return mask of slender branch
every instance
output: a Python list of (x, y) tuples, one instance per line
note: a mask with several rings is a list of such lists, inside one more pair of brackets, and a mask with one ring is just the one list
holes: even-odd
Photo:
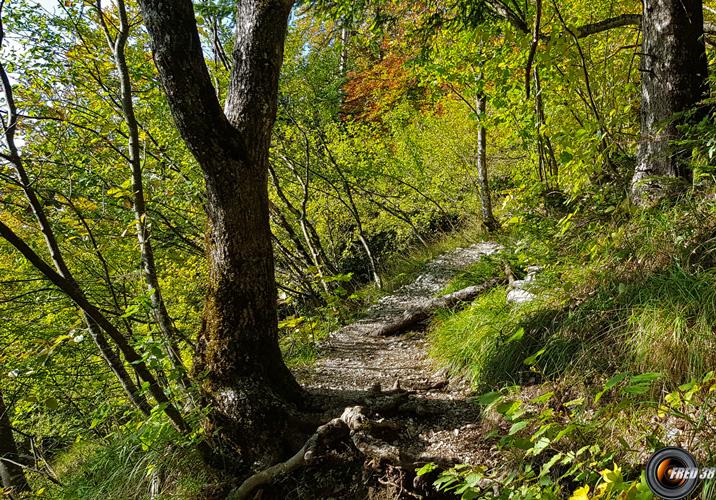
[(95, 305), (90, 302), (75, 282), (62, 276), (49, 265), (23, 240), (9, 227), (0, 220), (0, 236), (21, 253), (29, 263), (54, 285), (62, 291), (95, 323), (111, 337), (126, 359), (134, 368), (138, 376), (149, 384), (149, 391), (159, 404), (164, 405), (164, 411), (176, 429), (184, 434), (189, 433), (191, 430), (179, 412), (166, 396), (142, 358), (122, 334)]
[(531, 86), (530, 81), (531, 77), (532, 67), (536, 53), (540, 38), (540, 28), (542, 12), (542, 0), (536, 0), (536, 8), (533, 31), (531, 44), (526, 66), (525, 79), (525, 87), (527, 100), (530, 96)]

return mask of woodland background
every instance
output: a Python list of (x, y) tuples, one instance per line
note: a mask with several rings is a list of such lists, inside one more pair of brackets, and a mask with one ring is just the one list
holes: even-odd
[[(434, 255), (466, 243), (494, 239), (506, 248), (458, 276), (450, 291), (505, 275), (506, 267), (519, 278), (530, 264), (542, 267), (533, 302), (517, 309), (505, 304), (506, 284), (489, 291), (463, 310), (440, 312), (428, 328), (435, 361), (474, 384), (479, 403), (504, 422), (490, 437), (505, 458), (500, 470), (474, 465), (443, 470), (427, 465), (420, 473), (468, 499), (492, 493), (495, 482), (505, 498), (624, 498), (647, 498), (640, 472), (645, 455), (677, 438), (705, 460), (712, 456), (716, 308), (714, 162), (716, 135), (708, 87), (692, 88), (693, 75), (714, 61), (710, 26), (716, 15), (708, 2), (645, 2), (670, 11), (665, 24), (694, 23), (704, 13), (706, 34), (692, 34), (704, 53), (682, 52), (679, 81), (691, 95), (671, 96), (668, 84), (652, 89), (654, 99), (672, 99), (675, 109), (643, 131), (645, 60), (641, 2), (605, 0), (407, 2), (397, 1), (299, 3), (289, 16), (267, 167), (268, 204), (278, 302), (278, 344), (289, 368), (314, 362), (317, 343), (381, 296), (414, 279)], [(5, 463), (4, 487), (50, 498), (202, 498), (231, 489), (231, 478), (200, 459), (214, 413), (196, 355), (210, 280), (206, 255), (208, 202), (204, 173), (176, 125), (152, 56), (151, 39), (135, 1), (39, 3), (13, 0), (2, 3), (3, 146), (0, 174), (0, 438), (3, 454), (22, 465)], [(232, 92), (237, 23), (233, 1), (205, 0), (193, 2), (202, 50), (219, 103)], [(667, 144), (672, 158), (643, 192), (638, 182), (646, 143)]]

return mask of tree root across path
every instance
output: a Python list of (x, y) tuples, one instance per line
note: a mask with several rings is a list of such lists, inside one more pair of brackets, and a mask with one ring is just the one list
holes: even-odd
[(340, 443), (349, 440), (352, 446), (361, 453), (366, 460), (403, 467), (414, 466), (414, 457), (405, 456), (397, 446), (388, 443), (385, 439), (399, 431), (401, 426), (383, 419), (373, 419), (368, 416), (379, 410), (383, 413), (410, 409), (406, 391), (401, 391), (394, 395), (380, 399), (376, 407), (369, 412), (367, 407), (361, 405), (346, 407), (341, 415), (320, 426), (297, 453), (287, 460), (259, 472), (249, 477), (228, 498), (240, 500), (248, 499), (256, 489), (273, 481), (283, 475), (310, 464)]
[(464, 303), (472, 300), (481, 294), (497, 285), (506, 281), (505, 279), (499, 279), (495, 278), (483, 284), (474, 286), (470, 286), (455, 292), (432, 299), (417, 307), (403, 312), (401, 316), (394, 320), (386, 322), (383, 326), (377, 329), (372, 333), (375, 335), (383, 336), (394, 335), (403, 332), (430, 318), (437, 310), (452, 307), (460, 303)]
[(439, 310), (465, 304), (504, 280), (496, 279), (449, 294), (435, 297), (459, 270), (498, 250), (498, 244), (483, 243), (444, 254), (428, 264), (422, 276), (371, 306), (364, 318), (333, 333), (319, 345), (319, 358), (315, 365), (295, 369), (296, 376), (315, 401), (309, 405), (321, 413), (296, 417), (311, 435), (294, 455), (284, 462), (255, 473), (240, 485), (231, 498), (302, 499), (332, 498), (350, 500), (356, 499), (443, 498), (430, 488), (431, 478), (416, 478), (415, 469), (429, 462), (445, 467), (460, 463), (483, 464), (490, 459), (490, 444), (485, 441), (479, 407), (472, 402), (470, 386), (459, 379), (450, 378), (447, 371), (438, 369), (428, 355), (426, 335), (419, 326)]
[[(231, 498), (248, 499), (255, 490), (299, 468), (309, 465), (332, 449), (347, 441), (369, 462), (413, 469), (421, 465), (414, 456), (387, 441), (401, 430), (401, 426), (395, 422), (388, 421), (383, 418), (371, 418), (370, 415), (386, 416), (391, 414), (414, 415), (423, 415), (431, 410), (415, 399), (409, 398), (410, 392), (401, 388), (398, 380), (390, 391), (383, 392), (379, 384), (374, 384), (369, 391), (373, 397), (366, 399), (362, 405), (349, 406), (344, 409), (340, 417), (334, 418), (319, 427), (298, 452), (287, 460), (255, 474), (244, 481)], [(386, 323), (384, 327), (373, 333), (380, 336), (392, 335), (406, 330), (427, 319), (437, 310), (471, 300), (505, 280), (493, 279), (481, 285), (468, 287), (453, 293), (429, 300), (419, 307), (405, 312), (400, 318)]]

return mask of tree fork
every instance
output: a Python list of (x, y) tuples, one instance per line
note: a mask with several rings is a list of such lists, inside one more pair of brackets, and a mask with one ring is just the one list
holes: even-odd
[(154, 58), (178, 130), (203, 171), (206, 185), (207, 239), (209, 281), (197, 351), (196, 372), (201, 378), (202, 397), (211, 408), (206, 425), (208, 438), (219, 460), (227, 465), (252, 467), (275, 462), (284, 457), (288, 448), (289, 416), (293, 406), (301, 403), (303, 391), (283, 362), (278, 343), (276, 290), (268, 194), (268, 153), (277, 107), (278, 83), (291, 0), (250, 0), (237, 2), (237, 23), (230, 84), (224, 110), (220, 106), (203, 55), (191, 0), (139, 0), (145, 23), (153, 43)]

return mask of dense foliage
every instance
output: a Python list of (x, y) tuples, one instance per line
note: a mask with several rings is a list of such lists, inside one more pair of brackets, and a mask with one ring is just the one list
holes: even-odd
[[(641, 135), (641, 31), (635, 22), (586, 34), (586, 25), (640, 13), (641, 1), (582, 0), (566, 2), (316, 2), (294, 5), (289, 24), (269, 161), (268, 192), (279, 307), (280, 344), (288, 365), (312, 362), (317, 342), (377, 297), (414, 277), (431, 257), (458, 242), (497, 238), (506, 251), (462, 274), (446, 293), (504, 274), (505, 264), (519, 275), (530, 264), (542, 266), (535, 301), (517, 309), (506, 304), (506, 286), (487, 292), (462, 312), (442, 311), (430, 326), (432, 354), (457, 376), (466, 376), (485, 395), (479, 400), (496, 422), (490, 441), (505, 459), (501, 470), (465, 466), (441, 472), (432, 463), (419, 472), (467, 498), (479, 497), (499, 483), (504, 498), (637, 498), (648, 494), (639, 478), (640, 459), (667, 439), (636, 422), (656, 414), (665, 430), (670, 417), (698, 428), (698, 404), (712, 405), (714, 356), (713, 183), (716, 128), (708, 112), (685, 113), (676, 147), (688, 155), (693, 181), (644, 211), (628, 198)], [(219, 473), (198, 465), (207, 408), (198, 388), (205, 374), (192, 369), (208, 283), (204, 175), (176, 128), (152, 56), (150, 40), (136, 3), (10, 0), (2, 5), (3, 145), (0, 149), (0, 222), (82, 293), (125, 339), (128, 347), (101, 347), (104, 336), (73, 298), (3, 235), (0, 248), (0, 390), (33, 493), (58, 498), (111, 498), (132, 483), (131, 497), (203, 496)], [(194, 1), (206, 62), (222, 105), (230, 89), (235, 21), (232, 1)], [(485, 196), (491, 201), (499, 229), (485, 223)], [(610, 419), (620, 423), (608, 438), (602, 424)], [(695, 452), (709, 455), (707, 439), (694, 443)], [(486, 163), (480, 160), (480, 129), (486, 139)], [(157, 384), (133, 371), (145, 366)], [(545, 387), (539, 395), (522, 386)], [(153, 246), (149, 267), (146, 240)]]

